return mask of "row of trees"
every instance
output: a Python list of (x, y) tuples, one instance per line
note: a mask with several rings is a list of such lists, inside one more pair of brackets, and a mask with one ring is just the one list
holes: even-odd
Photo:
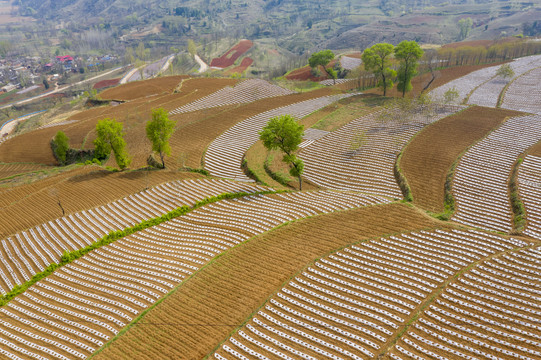
[[(94, 162), (101, 162), (109, 157), (113, 153), (116, 162), (119, 168), (123, 170), (130, 166), (131, 160), (127, 150), (127, 144), (124, 139), (125, 135), (123, 128), (123, 124), (113, 119), (107, 118), (99, 121), (96, 126), (96, 132), (97, 136), (93, 143), (95, 147), (94, 154)], [(146, 123), (146, 134), (152, 146), (152, 151), (160, 157), (161, 163), (161, 167), (165, 169), (165, 156), (171, 154), (171, 150), (169, 141), (175, 130), (176, 122), (169, 119), (168, 114), (163, 108), (152, 110), (152, 119)], [(70, 149), (69, 144), (69, 139), (64, 132), (59, 131), (56, 135), (52, 142), (53, 151), (60, 164), (64, 165), (68, 163), (67, 155)]]
[[(378, 80), (378, 86), (382, 87), (384, 96), (386, 95), (387, 89), (391, 89), (394, 85), (395, 80), (398, 82), (397, 87), (402, 93), (404, 98), (406, 92), (412, 89), (411, 79), (417, 74), (418, 61), (424, 53), (416, 41), (403, 41), (395, 47), (388, 43), (380, 43), (374, 45), (363, 52), (362, 59), (366, 70), (372, 72)], [(394, 61), (399, 61), (398, 70), (393, 69)]]

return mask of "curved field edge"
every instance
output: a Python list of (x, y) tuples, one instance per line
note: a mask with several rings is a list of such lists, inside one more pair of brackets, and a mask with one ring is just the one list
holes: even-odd
[[(202, 358), (208, 355), (249, 319), (258, 309), (286, 283), (304, 269), (318, 259), (352, 244), (367, 240), (414, 230), (440, 228), (444, 225), (408, 204), (393, 203), (385, 205), (376, 205), (306, 218), (283, 224), (265, 233), (256, 236), (219, 255), (148, 309), (93, 355), (93, 359), (118, 358), (152, 358), (153, 354), (160, 353), (179, 358)], [(171, 326), (159, 326), (167, 323)]]
[[(299, 120), (298, 122), (306, 127), (304, 129), (314, 129), (328, 131), (333, 131), (350, 122), (378, 110), (382, 104), (388, 100), (388, 99), (372, 94), (359, 94), (338, 101), (314, 112)], [(270, 186), (278, 189), (291, 188), (273, 178), (270, 173), (283, 173), (286, 169), (281, 160), (281, 156), (277, 156), (269, 157), (269, 154), (260, 141), (258, 141), (248, 149), (245, 155), (243, 164), (245, 173), (250, 177), (264, 185)], [(320, 188), (312, 184), (308, 179), (303, 178), (303, 185), (307, 185), (307, 188)], [(276, 150), (271, 154), (279, 154)], [(294, 181), (292, 184), (297, 185)]]
[(403, 149), (400, 160), (398, 164), (411, 189), (414, 204), (428, 211), (435, 213), (441, 213), (445, 211), (446, 186), (448, 176), (461, 155), (496, 129), (509, 117), (521, 115), (520, 112), (473, 106), (431, 124), (422, 129)]
[(274, 194), (278, 192), (273, 191), (266, 191), (250, 193), (245, 192), (229, 193), (225, 193), (215, 196), (209, 197), (197, 202), (192, 207), (185, 205), (175, 209), (159, 217), (143, 221), (131, 227), (126, 228), (122, 230), (113, 231), (85, 247), (77, 250), (64, 252), (59, 263), (53, 263), (46, 267), (44, 271), (36, 273), (30, 280), (20, 285), (16, 285), (12, 290), (0, 297), (0, 307), (4, 306), (17, 296), (23, 293), (34, 284), (45, 278), (64, 266), (69, 264), (74, 261), (81, 258), (92, 251), (113, 243), (118, 240), (135, 233), (187, 214), (192, 211), (209, 204), (223, 200), (231, 199), (235, 199), (247, 196), (256, 195)]

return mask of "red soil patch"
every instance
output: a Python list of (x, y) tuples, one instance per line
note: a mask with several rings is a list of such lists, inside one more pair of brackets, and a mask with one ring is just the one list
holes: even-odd
[(104, 80), (97, 83), (92, 87), (97, 90), (118, 85), (121, 79), (120, 78), (116, 79)]
[(233, 65), (237, 59), (249, 50), (253, 46), (253, 42), (249, 40), (241, 40), (240, 42), (223, 55), (221, 57), (213, 59), (210, 65), (211, 67), (226, 68)]
[(424, 209), (435, 212), (440, 212), (444, 210), (444, 190), (447, 174), (457, 157), (475, 142), (483, 138), (499, 125), (508, 117), (521, 115), (515, 111), (474, 106), (432, 124), (423, 129), (405, 148), (400, 162), (400, 166), (407, 180), (412, 192), (414, 203)]
[(228, 74), (238, 73), (241, 74), (245, 71), (246, 71), (248, 67), (252, 65), (254, 61), (252, 58), (248, 57), (247, 57), (243, 59), (240, 65), (228, 71)]
[(137, 81), (122, 85), (121, 86), (106, 90), (100, 94), (101, 99), (114, 100), (120, 100), (127, 101), (154, 95), (166, 93), (171, 93), (174, 91), (181, 81), (189, 77), (183, 75), (181, 76), (171, 76), (142, 81)]
[(361, 59), (362, 57), (362, 53), (358, 52), (354, 52), (356, 53), (350, 53), (343, 55), (347, 57)]
[[(301, 68), (294, 70), (286, 76), (286, 80), (308, 81), (312, 81), (317, 82), (325, 80), (329, 78), (327, 74), (321, 66), (319, 69), (322, 76), (316, 77), (312, 75), (310, 66), (306, 66)], [(329, 63), (328, 68), (332, 67), (337, 62), (334, 60)]]

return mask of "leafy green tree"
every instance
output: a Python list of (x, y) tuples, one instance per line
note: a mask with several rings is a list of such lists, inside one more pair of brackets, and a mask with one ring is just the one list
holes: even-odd
[(105, 159), (113, 151), (117, 165), (123, 170), (128, 167), (131, 161), (126, 149), (126, 143), (124, 139), (123, 124), (113, 119), (106, 118), (97, 122), (96, 128), (97, 137), (94, 141), (96, 158), (101, 159)]
[[(312, 54), (308, 61), (309, 65), (312, 69), (316, 69), (318, 66), (322, 66), (325, 71), (327, 72), (326, 67), (334, 58), (335, 57), (334, 53), (330, 50), (324, 50)], [(329, 76), (332, 76), (329, 74), (328, 72)]]
[(191, 39), (189, 39), (188, 42), (188, 46), (187, 46), (189, 54), (193, 56), (196, 55), (197, 51), (197, 48), (195, 42)]
[(469, 17), (467, 18), (458, 20), (459, 32), (459, 40), (463, 40), (468, 37), (469, 34), (472, 28), (473, 23), (472, 19)]
[(496, 75), (502, 77), (504, 80), (508, 78), (513, 78), (515, 74), (512, 68), (509, 64), (502, 64), (498, 69), (496, 73)]
[(394, 52), (396, 58), (400, 60), (400, 64), (398, 72), (398, 82), (397, 86), (398, 90), (402, 92), (403, 97), (405, 97), (405, 93), (412, 89), (411, 79), (416, 75), (417, 71), (418, 61), (423, 55), (423, 51), (416, 41), (403, 41), (395, 47)]
[(174, 133), (176, 122), (169, 119), (168, 114), (163, 108), (152, 110), (152, 121), (147, 122), (146, 129), (147, 138), (151, 141), (153, 151), (159, 154), (162, 164), (162, 168), (165, 168), (164, 155), (171, 155), (171, 149), (169, 144), (169, 140), (173, 133)]
[(284, 153), (283, 162), (287, 163), (290, 167), (290, 175), (298, 178), (299, 182), (299, 188), (302, 192), (302, 175), (304, 168), (304, 162), (296, 155), (304, 133), (304, 126), (297, 123), (294, 117), (290, 115), (282, 115), (270, 119), (266, 126), (259, 132), (260, 138), (263, 142), (264, 146), (269, 150), (278, 149)]
[(68, 149), (69, 151), (69, 139), (65, 133), (61, 131), (58, 131), (53, 140), (53, 149), (55, 156), (61, 165), (65, 165), (66, 164)]
[(396, 75), (396, 71), (390, 68), (390, 59), (395, 47), (391, 44), (385, 43), (380, 43), (374, 45), (363, 52), (362, 59), (365, 69), (373, 73), (378, 80), (378, 84), (383, 90), (383, 95), (386, 96), (386, 92), (388, 88), (390, 89), (394, 86), (393, 79)]

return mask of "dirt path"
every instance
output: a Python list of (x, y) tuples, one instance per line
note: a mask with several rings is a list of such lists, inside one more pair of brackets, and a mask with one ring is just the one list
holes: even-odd
[(196, 61), (200, 66), (200, 68), (198, 71), (198, 73), (202, 73), (206, 72), (209, 68), (209, 66), (196, 54), (194, 57)]

